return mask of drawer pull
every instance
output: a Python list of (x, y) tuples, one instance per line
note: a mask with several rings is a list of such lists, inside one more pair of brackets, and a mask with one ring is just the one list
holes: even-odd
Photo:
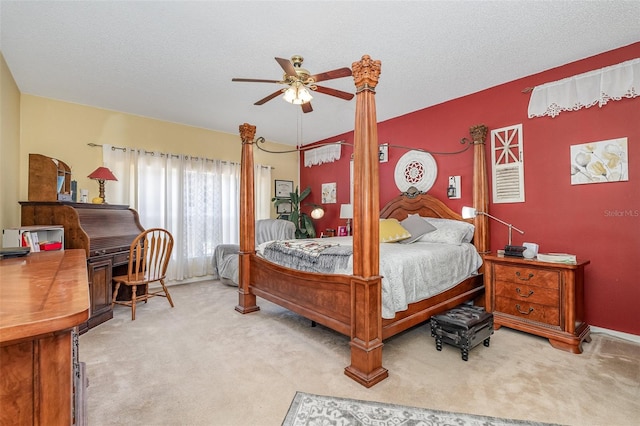
[(527, 298), (534, 294), (534, 291), (532, 290), (531, 289), (527, 295), (523, 294), (520, 288), (516, 288), (516, 291), (518, 295), (522, 297)]
[(516, 304), (516, 310), (520, 313), (524, 315), (528, 315), (535, 310), (531, 306), (528, 311), (529, 312), (521, 310), (521, 308), (519, 304)]
[(524, 281), (528, 281), (535, 275), (529, 272), (528, 277), (522, 277), (519, 271), (518, 272), (517, 270), (516, 275), (520, 280)]

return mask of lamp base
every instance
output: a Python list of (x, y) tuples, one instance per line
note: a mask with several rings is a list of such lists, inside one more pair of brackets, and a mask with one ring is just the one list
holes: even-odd
[[(100, 179), (98, 180), (99, 186), (99, 196), (96, 198), (92, 199), (92, 203), (96, 204), (100, 204), (105, 203), (105, 180)], [(98, 198), (102, 200), (103, 201), (97, 201)]]

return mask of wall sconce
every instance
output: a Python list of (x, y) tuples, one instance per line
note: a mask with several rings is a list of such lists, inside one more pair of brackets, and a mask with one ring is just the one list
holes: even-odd
[(99, 167), (87, 177), (98, 181), (99, 185), (99, 196), (102, 200), (101, 203), (106, 203), (106, 200), (104, 190), (105, 186), (104, 185), (106, 180), (117, 181), (117, 179), (109, 169), (105, 167)]
[(460, 199), (461, 197), (460, 176), (449, 176), (449, 182), (447, 190), (447, 195), (449, 199)]
[(474, 218), (478, 215), (484, 215), (497, 221), (508, 227), (508, 246), (512, 246), (512, 229), (517, 231), (522, 234), (525, 232), (521, 230), (512, 225), (497, 218), (487, 213), (478, 211), (474, 208), (466, 206), (462, 208), (462, 215), (463, 219), (469, 219)]
[(388, 162), (388, 151), (389, 147), (388, 143), (379, 146), (379, 162), (382, 163)]
[(342, 219), (346, 219), (347, 221), (346, 225), (347, 229), (347, 235), (351, 235), (351, 220), (353, 216), (353, 208), (352, 204), (342, 204), (340, 210), (340, 218)]

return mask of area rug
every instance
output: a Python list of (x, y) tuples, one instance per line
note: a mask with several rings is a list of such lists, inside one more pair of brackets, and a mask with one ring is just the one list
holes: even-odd
[(286, 426), (358, 426), (362, 425), (381, 426), (497, 426), (517, 425), (547, 426), (551, 424), (519, 420), (514, 420), (449, 412), (374, 402), (332, 397), (297, 392), (282, 425)]

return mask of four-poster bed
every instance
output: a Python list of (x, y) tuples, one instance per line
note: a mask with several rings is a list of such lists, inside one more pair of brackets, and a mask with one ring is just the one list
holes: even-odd
[[(357, 95), (354, 134), (353, 275), (322, 274), (289, 269), (269, 261), (256, 254), (255, 239), (253, 156), (255, 127), (245, 123), (240, 128), (242, 147), (240, 245), (239, 302), (235, 309), (243, 314), (259, 310), (256, 301), (257, 295), (350, 337), (351, 364), (345, 368), (345, 374), (364, 386), (370, 387), (388, 377), (388, 372), (382, 365), (383, 340), (423, 322), (433, 315), (467, 301), (480, 298), (485, 292), (481, 274), (471, 276), (452, 288), (434, 296), (409, 305), (408, 309), (398, 313), (391, 319), (383, 319), (381, 314), (382, 294), (379, 270), (379, 218), (405, 219), (409, 214), (463, 220), (460, 215), (432, 196), (425, 194), (406, 194), (396, 197), (380, 211), (379, 204), (378, 155), (377, 123), (374, 97), (381, 64), (366, 55), (352, 66)], [(487, 211), (487, 181), (484, 148), (486, 129), (483, 125), (471, 128), (474, 147), (474, 207), (480, 211)], [(474, 244), (480, 253), (486, 252), (488, 247), (487, 217), (480, 215), (474, 219), (475, 231)]]

